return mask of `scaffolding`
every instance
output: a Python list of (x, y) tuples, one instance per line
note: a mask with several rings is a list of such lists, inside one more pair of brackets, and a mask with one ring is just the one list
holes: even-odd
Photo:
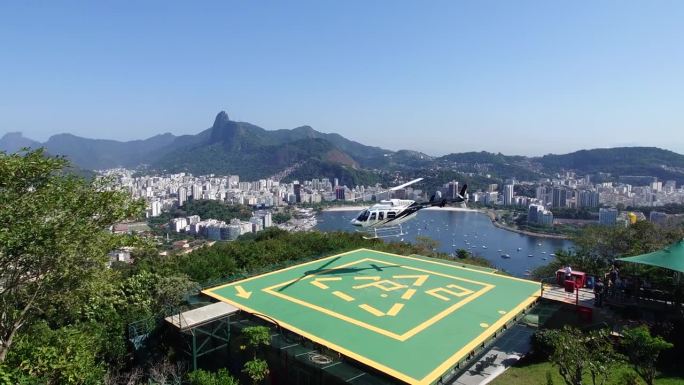
[(184, 312), (175, 314), (165, 318), (165, 321), (176, 329), (181, 335), (183, 342), (180, 349), (186, 354), (191, 357), (192, 370), (198, 370), (198, 358), (220, 349), (228, 349), (230, 338), (230, 317), (239, 311), (236, 307), (222, 302), (219, 302)]

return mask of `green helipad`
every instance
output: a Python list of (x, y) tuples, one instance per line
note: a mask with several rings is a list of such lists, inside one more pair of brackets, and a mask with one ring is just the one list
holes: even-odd
[(361, 249), (302, 264), (206, 290), (205, 294), (231, 304), (247, 312), (265, 315), (276, 320), (281, 326), (407, 383), (414, 384), (429, 384), (438, 379), (475, 348), (528, 306), (539, 296), (540, 286), (535, 282), (496, 274), (488, 271), (423, 257), (395, 255), (366, 249)]

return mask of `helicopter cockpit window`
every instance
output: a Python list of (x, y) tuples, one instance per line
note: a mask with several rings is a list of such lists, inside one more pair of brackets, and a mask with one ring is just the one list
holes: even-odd
[(387, 218), (390, 219), (394, 219), (396, 217), (396, 213), (392, 211), (391, 211), (387, 213)]
[(371, 213), (370, 218), (371, 222), (372, 221), (376, 220), (376, 212), (372, 212), (374, 213)]
[(369, 216), (369, 214), (368, 210), (365, 210), (361, 212), (357, 218), (358, 221), (363, 222), (367, 220)]
[(378, 220), (384, 220), (384, 211), (383, 213), (382, 211), (378, 213)]

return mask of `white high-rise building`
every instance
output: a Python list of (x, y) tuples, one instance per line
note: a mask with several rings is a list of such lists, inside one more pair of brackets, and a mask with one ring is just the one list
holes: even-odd
[(175, 218), (171, 220), (171, 226), (174, 232), (180, 232), (185, 229), (185, 228), (188, 224), (188, 222), (186, 218), (180, 217), (182, 218)]
[(151, 204), (151, 215), (152, 217), (156, 217), (160, 215), (162, 211), (162, 202), (158, 201), (153, 201)]
[(662, 191), (663, 184), (659, 181), (656, 181), (651, 183), (651, 188), (654, 192), (658, 192)]
[(178, 190), (178, 205), (182, 207), (187, 200), (187, 189), (184, 187), (180, 187)]
[(504, 186), (504, 194), (503, 198), (504, 198), (503, 204), (506, 206), (510, 206), (513, 202), (514, 186), (513, 184), (508, 184)]
[(266, 228), (271, 227), (272, 225), (272, 216), (271, 212), (266, 212), (263, 218), (263, 227)]
[(198, 200), (202, 199), (202, 186), (198, 184), (194, 184), (193, 186), (192, 184), (192, 194), (193, 200)]

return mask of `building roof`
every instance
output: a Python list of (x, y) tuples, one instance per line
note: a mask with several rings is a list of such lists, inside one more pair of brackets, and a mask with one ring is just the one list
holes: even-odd
[(405, 256), (363, 249), (308, 262), (206, 290), (205, 294), (253, 314), (267, 317), (282, 327), (405, 383), (424, 385), (437, 381), (499, 331), (536, 300), (540, 294), (540, 283), (498, 274), (494, 272), (448, 261), (416, 256)]

